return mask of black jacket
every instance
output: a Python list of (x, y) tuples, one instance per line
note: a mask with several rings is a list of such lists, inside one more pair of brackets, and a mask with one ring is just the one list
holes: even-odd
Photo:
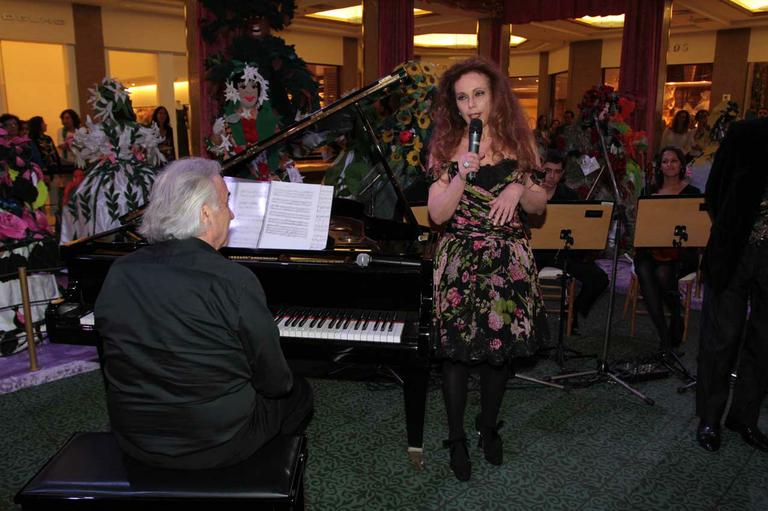
[(702, 269), (705, 282), (717, 290), (725, 289), (732, 276), (754, 225), (768, 177), (768, 118), (733, 123), (717, 151), (706, 188), (706, 201), (713, 223), (702, 263)]

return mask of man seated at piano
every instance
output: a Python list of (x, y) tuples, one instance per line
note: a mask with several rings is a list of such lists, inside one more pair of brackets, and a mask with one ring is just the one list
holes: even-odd
[[(586, 318), (595, 302), (608, 286), (609, 282), (608, 275), (593, 261), (593, 252), (585, 253), (582, 251), (569, 253), (567, 264), (567, 272), (582, 285), (574, 303), (574, 316), (572, 324), (572, 333), (579, 335), (578, 316)], [(542, 169), (545, 173), (542, 185), (547, 194), (547, 201), (576, 201), (580, 200), (578, 193), (563, 183), (565, 156), (561, 151), (550, 149), (545, 153)], [(536, 264), (539, 269), (549, 266), (563, 269), (563, 263), (560, 251), (550, 250), (536, 250), (534, 253)]]
[(301, 433), (313, 413), (312, 392), (306, 380), (293, 376), (281, 349), (278, 332), (259, 281), (248, 269), (223, 257), (218, 251), (226, 243), (232, 214), (228, 206), (228, 192), (218, 163), (200, 158), (189, 158), (170, 163), (155, 181), (139, 232), (149, 241), (150, 245), (114, 261), (95, 305), (95, 324), (102, 338), (108, 411), (113, 432), (124, 453), (147, 464), (164, 468), (201, 469), (231, 465), (246, 459), (276, 435)]

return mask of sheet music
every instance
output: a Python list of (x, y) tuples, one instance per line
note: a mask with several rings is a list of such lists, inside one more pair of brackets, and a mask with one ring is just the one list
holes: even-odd
[(325, 249), (330, 220), (331, 204), (333, 196), (333, 187), (320, 185), (297, 183), (272, 182), (260, 241), (259, 248), (318, 250)]
[(230, 192), (229, 205), (235, 216), (230, 225), (228, 247), (312, 250), (321, 250), (326, 248), (333, 195), (333, 187), (313, 184), (291, 183), (275, 181), (267, 182), (258, 182), (250, 180), (225, 177), (225, 181)]
[(271, 182), (258, 182), (250, 180), (240, 179), (226, 176), (224, 179), (230, 192), (229, 201), (229, 206), (236, 216), (230, 224), (228, 247), (258, 248), (263, 221), (266, 211)]
[(310, 246), (310, 250), (321, 250), (326, 247), (329, 229), (332, 203), (334, 190), (332, 186), (322, 186), (319, 192), (318, 203), (316, 214), (314, 231), (312, 240)]

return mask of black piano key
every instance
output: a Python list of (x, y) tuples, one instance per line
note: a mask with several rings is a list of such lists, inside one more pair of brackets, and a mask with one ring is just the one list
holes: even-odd
[(372, 315), (372, 313), (371, 312), (367, 312), (363, 314), (362, 321), (363, 321), (362, 330), (366, 330), (368, 327), (369, 321)]
[(339, 311), (339, 315), (336, 324), (335, 328), (338, 329), (342, 329), (345, 321), (349, 312), (347, 311)]
[(315, 326), (321, 318), (322, 314), (321, 311), (315, 310), (312, 316), (312, 320), (309, 325), (309, 328), (315, 328)]
[(394, 325), (394, 323), (397, 318), (397, 313), (393, 311), (391, 317), (390, 323), (389, 324), (388, 331), (393, 331)]
[[(384, 322), (387, 318), (387, 313), (383, 311), (378, 311), (375, 318), (376, 322), (373, 326), (373, 331), (375, 332), (381, 328), (382, 333), (384, 330)], [(381, 323), (381, 325), (378, 324)]]
[(306, 311), (302, 309), (297, 309), (297, 310), (292, 321), (290, 325), (292, 327), (296, 327), (306, 314)]
[(344, 329), (348, 328), (350, 322), (354, 319), (352, 310), (351, 312), (350, 310), (345, 316), (345, 320), (342, 327)]
[(377, 331), (379, 326), (379, 321), (380, 323), (382, 316), (382, 311), (378, 311), (374, 313), (374, 317), (373, 319), (374, 323), (373, 327), (373, 331)]

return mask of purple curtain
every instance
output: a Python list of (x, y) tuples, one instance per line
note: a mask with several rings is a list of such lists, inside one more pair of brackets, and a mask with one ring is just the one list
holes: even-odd
[(524, 24), (536, 21), (543, 21), (576, 18), (588, 15), (595, 16), (615, 15), (625, 13), (627, 0), (504, 0), (504, 22), (515, 24)]
[(660, 62), (662, 41), (666, 34), (662, 34), (665, 0), (627, 0), (627, 10), (625, 19), (621, 57), (619, 91), (636, 99), (637, 104), (631, 123), (633, 129), (646, 131), (649, 148), (653, 148), (656, 123), (656, 105), (658, 78), (660, 71)]
[(388, 75), (397, 65), (413, 58), (414, 52), (413, 48), (414, 24), (413, 12), (414, 0), (379, 0), (379, 76)]

